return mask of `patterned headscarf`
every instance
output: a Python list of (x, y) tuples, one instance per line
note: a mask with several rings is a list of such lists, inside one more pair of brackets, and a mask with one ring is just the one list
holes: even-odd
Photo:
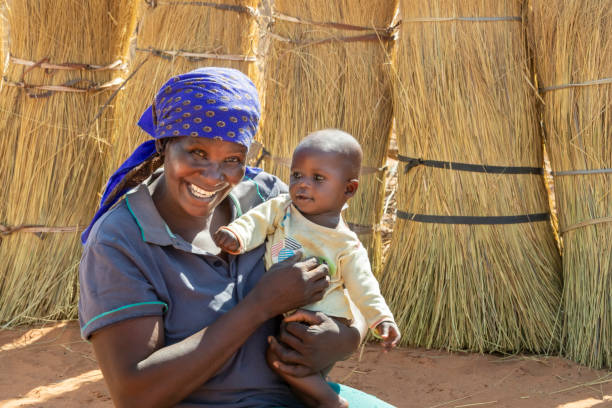
[[(249, 148), (257, 129), (261, 111), (257, 90), (249, 78), (240, 71), (228, 68), (206, 67), (173, 77), (162, 86), (155, 97), (153, 103), (141, 116), (138, 125), (155, 139), (186, 136), (209, 138), (237, 143)], [(87, 228), (81, 236), (81, 242), (85, 243), (93, 225), (123, 194), (150, 175), (156, 169), (163, 164), (163, 160), (155, 148), (155, 140), (150, 140), (140, 145), (109, 179), (98, 210)], [(247, 168), (247, 175), (257, 172), (254, 168)]]

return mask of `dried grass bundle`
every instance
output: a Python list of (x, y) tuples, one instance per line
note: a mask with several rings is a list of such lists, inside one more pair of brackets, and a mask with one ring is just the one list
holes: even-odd
[[(481, 2), (441, 0), (416, 2), (406, 0), (401, 3), (402, 22), (397, 57), (394, 103), (399, 154), (413, 158), (480, 165), (542, 168), (543, 162), (533, 91), (529, 84), (530, 71), (521, 24), (521, 4), (515, 1), (493, 1)], [(545, 220), (501, 225), (471, 225), (462, 223), (420, 222), (398, 217), (393, 234), (392, 247), (382, 275), (383, 293), (390, 304), (404, 335), (404, 344), (482, 352), (527, 350), (546, 353), (557, 349), (560, 323), (559, 307), (561, 294), (560, 261), (550, 223)], [(400, 161), (397, 195), (398, 216), (404, 213), (444, 216), (491, 217), (549, 213), (548, 202), (542, 174), (507, 174), (458, 170), (417, 164), (405, 172)]]
[(6, 5), (4, 0), (0, 4), (0, 66), (0, 74), (4, 75), (4, 73), (6, 62), (6, 54), (8, 51), (8, 30), (6, 26), (6, 21), (3, 17), (6, 13)]
[[(265, 163), (266, 169), (287, 181), (289, 173), (287, 164), (297, 143), (309, 132), (324, 128), (337, 128), (347, 131), (360, 141), (364, 152), (363, 166), (372, 168), (370, 174), (363, 170), (357, 195), (351, 201), (345, 217), (348, 222), (359, 226), (353, 228), (369, 251), (373, 269), (378, 272), (381, 263), (380, 232), (376, 229), (381, 219), (384, 194), (384, 172), (373, 170), (383, 167), (392, 124), (391, 87), (385, 66), (393, 42), (384, 30), (391, 25), (397, 6), (397, 0), (347, 0), (337, 1), (315, 0), (275, 0), (274, 5), (275, 20), (268, 34), (269, 45), (265, 64), (266, 112), (260, 135), (263, 144), (273, 157), (285, 159), (285, 163), (268, 159)], [(339, 27), (338, 23), (366, 28), (361, 30), (353, 28)]]
[(97, 193), (102, 186), (102, 156), (110, 135), (109, 123), (112, 113), (111, 107), (90, 127), (91, 122), (110, 95), (108, 91), (93, 93), (53, 92), (38, 88), (19, 88), (15, 83), (87, 88), (119, 79), (124, 72), (119, 69), (92, 70), (82, 66), (77, 69), (60, 69), (28, 66), (26, 61), (37, 62), (46, 59), (48, 64), (80, 63), (106, 65), (123, 58), (127, 52), (127, 37), (135, 23), (135, 10), (131, 3), (120, 0), (111, 0), (82, 3), (70, 1), (3, 1), (5, 15), (3, 21), (10, 33), (8, 51), (11, 56), (0, 91), (0, 128), (3, 132), (0, 147), (0, 223), (4, 233), (0, 237), (0, 323), (16, 324), (29, 319), (54, 318), (72, 318), (76, 317), (77, 269), (81, 247), (78, 233), (47, 233), (37, 236), (24, 230), (9, 234), (14, 227), (24, 224), (70, 227), (83, 226), (90, 220), (98, 201)]
[(109, 176), (131, 153), (135, 147), (150, 137), (137, 126), (138, 119), (151, 102), (156, 92), (170, 77), (204, 66), (220, 66), (238, 69), (245, 73), (257, 84), (258, 74), (255, 58), (258, 42), (256, 19), (253, 12), (258, 0), (232, 0), (197, 2), (184, 0), (166, 1), (141, 1), (139, 24), (133, 56), (130, 62), (130, 71), (138, 70), (128, 82), (117, 103), (121, 108), (113, 134), (112, 146), (112, 156), (107, 163), (107, 172)]
[(563, 303), (565, 313), (562, 350), (563, 354), (582, 364), (599, 368), (612, 366), (612, 103), (612, 3), (608, 0), (598, 0), (586, 2), (542, 1), (530, 1), (529, 20), (536, 60), (536, 68), (543, 100), (542, 113), (553, 172), (560, 227), (563, 241), (563, 274), (564, 280)]

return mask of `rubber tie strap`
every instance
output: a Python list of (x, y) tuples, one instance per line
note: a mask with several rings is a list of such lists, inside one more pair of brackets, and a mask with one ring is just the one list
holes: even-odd
[(365, 235), (380, 231), (380, 226), (376, 225), (365, 225), (348, 222), (346, 222), (347, 225), (355, 234), (360, 235)]
[(362, 26), (358, 26), (350, 24), (331, 22), (320, 22), (298, 18), (298, 17), (291, 16), (276, 12), (274, 12), (272, 16), (274, 19), (284, 21), (307, 25), (319, 26), (324, 27), (344, 30), (361, 31), (373, 31), (378, 33), (389, 34), (395, 29), (397, 25), (385, 28), (370, 27)]
[(63, 233), (72, 233), (82, 231), (84, 227), (75, 226), (69, 227), (48, 227), (40, 225), (29, 225), (23, 224), (15, 226), (7, 226), (0, 223), (0, 236), (7, 236), (14, 233), (19, 232), (26, 232), (33, 233), (40, 238), (42, 237), (42, 233), (54, 233), (58, 232)]
[(553, 172), (552, 173), (553, 176), (579, 175), (602, 174), (612, 173), (612, 168), (606, 168), (602, 169), (597, 169), (573, 170)]
[(580, 228), (593, 225), (612, 222), (612, 217), (604, 217), (600, 218), (597, 218), (577, 223), (570, 226), (561, 230), (561, 234), (564, 234), (570, 231)]
[(47, 70), (68, 70), (87, 71), (91, 71), (122, 70), (126, 69), (127, 65), (120, 59), (113, 62), (107, 65), (98, 65), (82, 63), (74, 63), (70, 62), (64, 63), (48, 63), (49, 59), (45, 58), (39, 61), (31, 61), (11, 56), (10, 57), (10, 61), (15, 64), (34, 68), (38, 67)]
[(167, 1), (149, 0), (145, 0), (145, 3), (151, 8), (155, 8), (160, 5), (181, 6), (199, 6), (208, 7), (224, 11), (232, 11), (240, 13), (244, 13), (252, 16), (256, 18), (259, 14), (256, 9), (248, 6), (240, 5), (231, 5), (208, 2), (192, 1), (173, 1), (175, 2)]
[(451, 170), (501, 174), (543, 174), (543, 168), (539, 167), (526, 167), (482, 165), (483, 164), (473, 164), (454, 162), (430, 160), (426, 160), (419, 158), (414, 158), (401, 155), (398, 154), (398, 161), (408, 163), (405, 165), (404, 172), (406, 173), (414, 167), (420, 165)]
[(397, 210), (397, 218), (424, 223), (449, 224), (484, 225), (500, 225), (547, 221), (551, 218), (549, 213), (542, 213), (508, 216), (452, 216), (430, 215), (410, 213)]
[(386, 40), (395, 40), (396, 36), (395, 33), (382, 33), (374, 32), (372, 33), (354, 36), (349, 36), (331, 37), (322, 39), (307, 41), (300, 41), (281, 36), (268, 30), (268, 35), (272, 38), (283, 42), (293, 44), (293, 45), (307, 47), (305, 46), (317, 45), (335, 42), (342, 42), (346, 43), (359, 42), (366, 42)]
[(422, 17), (408, 18), (402, 19), (402, 23), (421, 22), (453, 22), (457, 21), (470, 22), (488, 22), (511, 21), (516, 21), (520, 22), (523, 19), (519, 16), (501, 16), (499, 17)]
[(538, 88), (541, 93), (577, 87), (583, 87), (596, 85), (607, 84), (612, 83), (612, 77), (608, 77), (610, 78), (605, 78), (601, 79), (588, 81), (577, 83), (572, 83)]
[(172, 60), (178, 57), (182, 57), (186, 58), (190, 61), (199, 61), (205, 59), (227, 60), (236, 61), (254, 62), (258, 59), (254, 56), (225, 54), (207, 53), (198, 53), (179, 50), (163, 50), (150, 47), (151, 48), (136, 48), (136, 51), (141, 52), (148, 52), (155, 56), (168, 60)]
[[(114, 89), (120, 86), (123, 82), (123, 78), (115, 78), (114, 80), (99, 84), (83, 78), (79, 78), (71, 80), (59, 85), (35, 85), (22, 82), (14, 82), (9, 80), (3, 76), (3, 80), (6, 85), (21, 88), (25, 90), (29, 97), (34, 98), (42, 98), (51, 96), (55, 92), (61, 92), (84, 93), (96, 92), (110, 89)], [(89, 85), (84, 87), (75, 86), (81, 83), (85, 83)], [(45, 91), (40, 93), (33, 93), (38, 90)]]

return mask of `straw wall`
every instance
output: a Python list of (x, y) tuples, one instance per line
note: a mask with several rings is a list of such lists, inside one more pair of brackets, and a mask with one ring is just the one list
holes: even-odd
[[(102, 182), (102, 157), (109, 138), (109, 119), (112, 115), (112, 108), (107, 109), (99, 119), (89, 126), (116, 84), (110, 81), (119, 80), (124, 71), (116, 68), (97, 70), (82, 66), (67, 67), (67, 63), (92, 64), (104, 66), (124, 57), (127, 51), (127, 38), (134, 25), (134, 6), (123, 0), (111, 0), (82, 3), (72, 1), (41, 0), (37, 1), (6, 1), (3, 21), (10, 33), (9, 51), (11, 56), (0, 91), (0, 131), (2, 135), (0, 146), (0, 230), (0, 323), (18, 323), (31, 318), (76, 318), (77, 270), (81, 247), (77, 231), (88, 222), (95, 209)], [(77, 88), (92, 90), (102, 84), (113, 85), (99, 92), (66, 92)], [(65, 64), (58, 68), (45, 65), (28, 69), (27, 61), (44, 62), (51, 64)], [(62, 85), (61, 92), (37, 88), (32, 85)], [(45, 232), (42, 227), (66, 227), (67, 232)], [(15, 228), (24, 225), (36, 225), (28, 229)]]
[(563, 258), (564, 291), (563, 300), (565, 314), (562, 351), (568, 357), (580, 363), (599, 368), (612, 366), (612, 107), (612, 3), (608, 0), (598, 0), (586, 2), (544, 1), (531, 1), (530, 27), (532, 32), (540, 90), (543, 99), (542, 114), (553, 173), (559, 217), (559, 225), (564, 245)]
[[(4, 75), (5, 64), (6, 60), (6, 54), (8, 51), (7, 46), (8, 48), (8, 30), (6, 26), (6, 21), (0, 18), (0, 74)], [(6, 13), (5, 6), (5, 1), (0, 1), (0, 16), (4, 16)]]
[[(398, 0), (344, 0), (340, 1), (312, 0), (275, 0), (274, 5), (275, 18), (268, 34), (269, 46), (265, 61), (266, 113), (260, 134), (263, 145), (273, 155), (265, 160), (265, 168), (288, 182), (290, 160), (293, 150), (299, 141), (311, 131), (326, 128), (338, 128), (349, 132), (359, 140), (364, 151), (363, 167), (358, 193), (350, 202), (344, 217), (354, 228), (365, 247), (369, 249), (372, 265), (376, 272), (380, 267), (380, 233), (376, 228), (380, 221), (384, 191), (384, 172), (375, 170), (383, 166), (392, 123), (391, 93), (390, 82), (385, 72), (385, 65), (393, 42), (382, 29), (391, 26)], [(339, 23), (363, 28), (339, 27)]]
[[(560, 261), (547, 214), (549, 210), (543, 177), (537, 169), (542, 167), (542, 149), (535, 109), (535, 96), (528, 81), (531, 77), (521, 22), (521, 5), (515, 1), (494, 1), (478, 2), (449, 0), (417, 1), (403, 0), (401, 4), (402, 22), (397, 57), (394, 107), (400, 159), (397, 198), (398, 215), (389, 256), (382, 277), (383, 293), (394, 311), (406, 344), (438, 348), (512, 352), (519, 350), (549, 352), (558, 348), (559, 308), (561, 294)], [(409, 162), (406, 157), (453, 163), (427, 163)], [(467, 217), (459, 219), (428, 218), (428, 216)], [(457, 163), (477, 165), (462, 169)], [(500, 170), (482, 165), (505, 167)]]
[(140, 1), (140, 17), (137, 37), (132, 49), (133, 57), (130, 63), (130, 73), (138, 70), (128, 82), (117, 104), (121, 106), (121, 114), (118, 118), (113, 134), (113, 147), (112, 156), (107, 165), (108, 176), (126, 159), (136, 146), (150, 137), (137, 126), (138, 119), (151, 102), (156, 92), (170, 77), (204, 66), (219, 66), (235, 68), (249, 75), (254, 82), (258, 81), (257, 67), (255, 63), (255, 53), (257, 46), (256, 20), (252, 12), (258, 0), (225, 0), (210, 2), (168, 1)]

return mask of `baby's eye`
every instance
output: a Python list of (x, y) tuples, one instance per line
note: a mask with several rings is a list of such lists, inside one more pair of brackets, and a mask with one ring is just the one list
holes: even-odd
[(315, 175), (314, 178), (315, 181), (320, 182), (324, 181), (325, 179), (326, 178), (320, 175)]
[(297, 179), (301, 178), (301, 173), (299, 172), (293, 172), (291, 175), (292, 178)]

